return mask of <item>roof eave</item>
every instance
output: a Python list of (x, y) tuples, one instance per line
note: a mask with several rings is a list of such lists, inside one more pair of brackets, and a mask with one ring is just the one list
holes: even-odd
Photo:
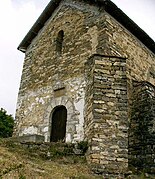
[(58, 7), (61, 0), (53, 0), (49, 2), (49, 3), (39, 17), (29, 31), (21, 42), (17, 48), (19, 50), (25, 53), (27, 49), (27, 47), (31, 44), (32, 40), (36, 37), (38, 33), (44, 26), (44, 25), (47, 21), (51, 15), (52, 12)]
[[(155, 54), (155, 43), (139, 26), (134, 22), (120, 9), (112, 2), (109, 0), (94, 0), (94, 2), (91, 0), (87, 0), (88, 2), (101, 4), (104, 8), (107, 13), (108, 13), (114, 18), (128, 30), (135, 36), (149, 49)], [(42, 29), (47, 20), (50, 18), (54, 10), (58, 7), (61, 0), (51, 0), (45, 9), (39, 17), (35, 23), (32, 27), (19, 45), (17, 49), (25, 53), (28, 47), (31, 43), (33, 39), (37, 36), (38, 32)]]
[[(128, 30), (136, 37), (149, 49), (155, 54), (155, 43), (149, 35), (144, 31), (132, 20), (120, 9), (112, 2), (108, 0), (109, 1), (105, 7), (105, 11), (108, 13)], [(103, 0), (99, 0), (101, 1)]]

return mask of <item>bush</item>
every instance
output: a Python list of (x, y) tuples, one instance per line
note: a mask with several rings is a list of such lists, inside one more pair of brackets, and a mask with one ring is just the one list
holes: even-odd
[(0, 110), (0, 138), (4, 138), (11, 137), (13, 132), (13, 130), (14, 120), (12, 116), (7, 114), (6, 109), (5, 111), (2, 107)]
[(80, 143), (79, 141), (77, 148), (81, 150), (84, 155), (88, 149), (88, 142), (86, 141), (81, 141)]

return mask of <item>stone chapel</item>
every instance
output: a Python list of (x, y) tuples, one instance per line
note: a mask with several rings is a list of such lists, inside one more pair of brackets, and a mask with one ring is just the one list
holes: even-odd
[(114, 3), (109, 0), (51, 0), (38, 19), (24, 38), (18, 47), (21, 52), (25, 53), (25, 58), (22, 75), (18, 98), (16, 114), (16, 122), (14, 130), (14, 136), (40, 136), (43, 142), (55, 142), (62, 141), (68, 143), (74, 143), (85, 140), (89, 142), (88, 159), (93, 168), (99, 172), (110, 173), (127, 173), (132, 166), (139, 169), (145, 169), (150, 172), (155, 172), (155, 42), (137, 25), (120, 10)]

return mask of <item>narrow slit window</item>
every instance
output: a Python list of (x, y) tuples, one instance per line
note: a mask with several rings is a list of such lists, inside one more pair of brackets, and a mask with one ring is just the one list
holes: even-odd
[(56, 43), (56, 50), (60, 55), (62, 52), (63, 43), (64, 37), (64, 31), (63, 30), (59, 31), (59, 32), (57, 36)]

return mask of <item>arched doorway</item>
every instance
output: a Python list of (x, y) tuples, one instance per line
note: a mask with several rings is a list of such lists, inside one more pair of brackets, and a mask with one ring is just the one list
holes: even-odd
[(56, 142), (61, 140), (62, 142), (65, 138), (66, 132), (66, 128), (67, 114), (67, 110), (65, 106), (59, 106), (55, 107), (55, 108), (52, 115), (52, 123), (51, 130), (50, 141), (52, 142)]

